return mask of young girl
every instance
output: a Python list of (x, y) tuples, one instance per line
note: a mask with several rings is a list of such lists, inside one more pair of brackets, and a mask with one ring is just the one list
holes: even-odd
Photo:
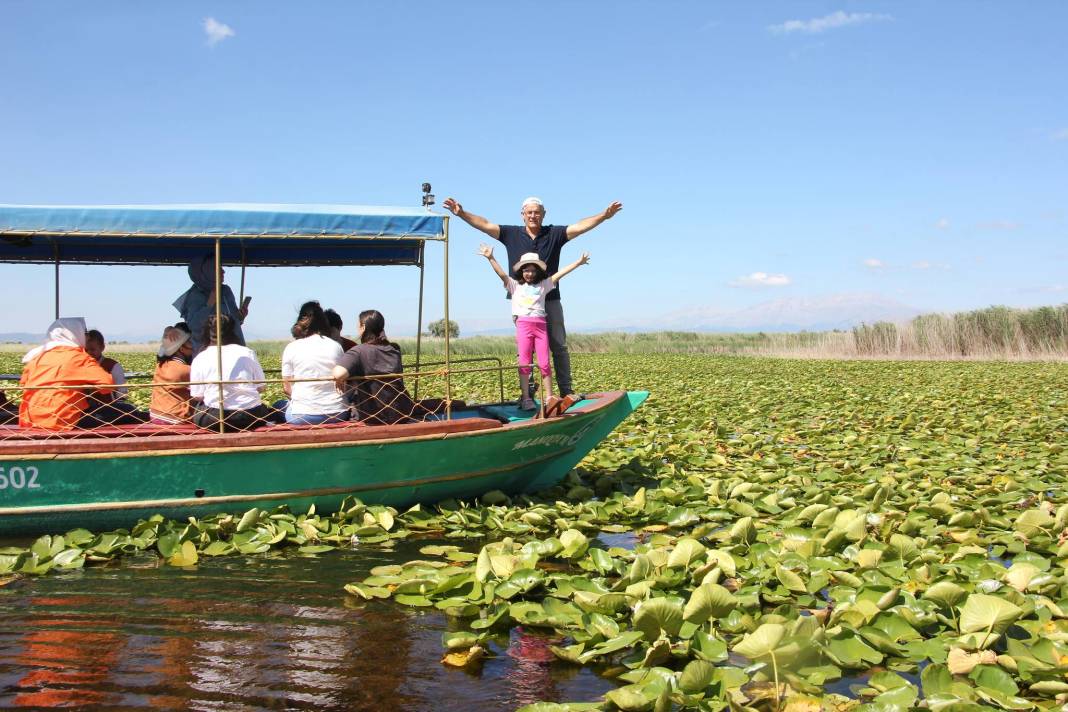
[(484, 244), (479, 247), (479, 254), (486, 257), (493, 269), (502, 280), (511, 297), (512, 311), (516, 326), (516, 337), (522, 397), (520, 401), (520, 410), (534, 410), (536, 406), (529, 394), (530, 365), (532, 352), (536, 353), (542, 380), (544, 403), (552, 396), (549, 359), (549, 340), (546, 322), (545, 298), (547, 294), (555, 288), (558, 281), (575, 269), (589, 262), (589, 253), (584, 252), (579, 259), (551, 276), (546, 275), (546, 266), (537, 253), (525, 253), (513, 267), (513, 276), (509, 276), (494, 258), (492, 248)]

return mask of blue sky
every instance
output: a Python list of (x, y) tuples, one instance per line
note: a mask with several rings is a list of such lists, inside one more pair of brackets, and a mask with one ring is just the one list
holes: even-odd
[[(588, 250), (593, 260), (564, 281), (566, 314), (572, 330), (627, 322), (654, 328), (671, 313), (700, 308), (729, 312), (764, 302), (868, 293), (924, 310), (958, 310), (1000, 304), (1022, 306), (1068, 302), (1068, 93), (1066, 87), (1068, 6), (1061, 2), (719, 2), (226, 3), (8, 2), (0, 4), (0, 69), (4, 78), (0, 116), (0, 202), (38, 204), (228, 202), (418, 204), (420, 182), (431, 181), (439, 201), (454, 195), (468, 209), (499, 223), (518, 222), (521, 199), (538, 194), (548, 206), (547, 222), (569, 223), (623, 200), (624, 212), (566, 248), (565, 262)], [(358, 270), (251, 270), (246, 287), (254, 299), (247, 329), (256, 336), (284, 335), (301, 301), (315, 297), (352, 319), (361, 308), (381, 308), (398, 334), (413, 331), (418, 274), (411, 268)], [(156, 333), (176, 317), (169, 303), (188, 286), (182, 269), (68, 268), (63, 271), (64, 314), (82, 313), (107, 333)], [(496, 278), (476, 252), (480, 234), (454, 220), (451, 249), (451, 310), (463, 330), (508, 328), (508, 311)], [(43, 331), (52, 316), (52, 269), (0, 267), (0, 280), (25, 300), (5, 314), (0, 331)], [(441, 316), (440, 247), (430, 248), (427, 316)]]

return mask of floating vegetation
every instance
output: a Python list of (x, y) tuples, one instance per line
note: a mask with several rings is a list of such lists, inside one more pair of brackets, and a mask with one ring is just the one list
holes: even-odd
[(648, 387), (653, 398), (557, 487), (533, 497), (488, 493), (476, 504), (452, 502), (402, 512), (349, 500), (335, 516), (258, 510), (185, 523), (152, 518), (127, 531), (95, 535), (81, 530), (38, 540), (31, 549), (0, 551), (0, 573), (34, 574), (107, 560), (127, 551), (154, 550), (170, 565), (193, 566), (201, 556), (260, 553), (279, 546), (310, 556), (340, 546), (388, 547), (398, 538), (427, 537), (418, 560), (380, 567), (345, 588), (354, 600), (385, 599), (416, 609), (441, 610), (454, 621), (443, 638), (442, 664), (476, 670), (510, 628), (543, 629), (553, 636), (554, 665), (591, 665), (621, 684), (596, 703), (529, 705), (526, 710), (760, 709), (793, 712), (852, 709), (890, 710), (1051, 709), (1068, 703), (1068, 456), (1064, 451), (1068, 373), (1054, 364), (835, 363), (720, 358), (588, 356), (576, 359), (589, 379), (609, 387)]

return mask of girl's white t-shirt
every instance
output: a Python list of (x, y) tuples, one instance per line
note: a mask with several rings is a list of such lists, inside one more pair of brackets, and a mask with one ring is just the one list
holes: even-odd
[(506, 288), (511, 296), (512, 314), (516, 317), (546, 317), (545, 300), (547, 295), (556, 286), (552, 279), (546, 279), (533, 284), (520, 282), (509, 276)]
[(223, 409), (228, 410), (248, 410), (263, 404), (259, 392), (263, 387), (264, 373), (254, 352), (248, 348), (235, 343), (221, 347), (223, 378), (219, 378), (217, 367), (218, 359), (216, 347), (210, 346), (196, 356), (192, 362), (190, 372), (190, 392), (194, 399), (201, 398), (207, 408), (219, 408), (219, 386), (209, 381), (250, 381), (246, 383), (227, 383), (223, 385)]
[(343, 355), (343, 350), (336, 341), (317, 333), (290, 343), (285, 347), (282, 358), (282, 377), (295, 379), (322, 378), (327, 380), (314, 382), (297, 382), (292, 384), (290, 401), (288, 409), (290, 413), (304, 415), (328, 415), (344, 411), (347, 407), (331, 376), (332, 370)]

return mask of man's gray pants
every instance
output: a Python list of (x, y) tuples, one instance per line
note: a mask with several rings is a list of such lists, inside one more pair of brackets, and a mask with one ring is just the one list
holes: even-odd
[(561, 300), (553, 300), (545, 302), (550, 347), (559, 395), (565, 395), (573, 392), (571, 373), (570, 357), (566, 343), (566, 330)]

